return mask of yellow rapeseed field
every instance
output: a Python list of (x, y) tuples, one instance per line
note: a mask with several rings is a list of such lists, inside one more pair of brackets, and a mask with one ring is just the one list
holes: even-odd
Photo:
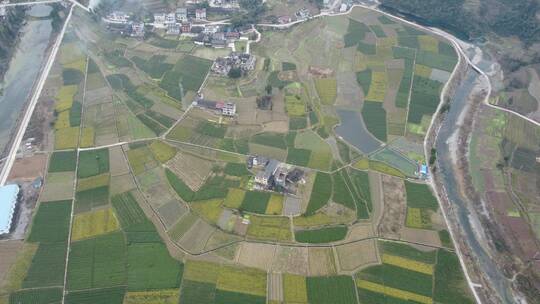
[(107, 208), (105, 209), (101, 209), (76, 215), (74, 218), (72, 233), (72, 240), (80, 240), (107, 233), (118, 230), (119, 224), (111, 208)]
[(356, 285), (360, 288), (368, 290), (373, 292), (380, 293), (404, 300), (410, 300), (426, 304), (433, 304), (433, 299), (429, 297), (398, 289), (389, 287), (379, 284), (363, 280), (359, 280)]
[(386, 254), (383, 254), (382, 259), (383, 263), (393, 265), (402, 268), (430, 275), (432, 275), (434, 271), (433, 265), (416, 261), (398, 256)]

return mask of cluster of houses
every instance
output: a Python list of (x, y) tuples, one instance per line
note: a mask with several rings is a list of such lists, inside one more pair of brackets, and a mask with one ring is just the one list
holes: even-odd
[(236, 104), (231, 102), (215, 101), (200, 98), (192, 103), (192, 105), (203, 109), (209, 110), (219, 115), (227, 117), (236, 117)]
[(304, 177), (305, 173), (304, 171), (296, 167), (291, 166), (273, 159), (271, 159), (261, 156), (249, 156), (247, 160), (247, 167), (250, 169), (254, 169), (259, 170), (255, 176), (254, 181), (254, 189), (259, 190), (271, 190), (279, 192), (292, 193), (295, 186), (299, 183), (305, 183)]
[(231, 69), (239, 69), (243, 74), (254, 69), (255, 67), (256, 60), (255, 56), (245, 53), (232, 52), (229, 56), (225, 57), (218, 57), (215, 61), (211, 69), (212, 72), (219, 75), (224, 76), (228, 75)]
[(166, 29), (168, 34), (173, 35), (177, 35), (181, 33), (187, 33), (191, 32), (192, 22), (201, 22), (207, 20), (207, 13), (205, 8), (187, 8), (183, 7), (181, 8), (177, 8), (175, 12), (165, 13), (154, 13), (154, 18), (153, 27), (159, 29)]
[(225, 48), (228, 44), (233, 42), (239, 39), (241, 35), (239, 31), (221, 31), (221, 28), (218, 26), (206, 26), (202, 32), (192, 39), (194, 43), (198, 45), (202, 45), (217, 48)]
[[(1, 6), (3, 7), (0, 7), (0, 21), (5, 19), (7, 15), (7, 10), (5, 6)], [(4, 0), (0, 2), (0, 4), (9, 4), (9, 2), (8, 0)]]

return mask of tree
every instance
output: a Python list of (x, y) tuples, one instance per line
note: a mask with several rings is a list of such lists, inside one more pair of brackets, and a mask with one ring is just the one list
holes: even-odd
[(228, 75), (229, 77), (234, 79), (239, 78), (242, 76), (242, 72), (240, 68), (231, 68), (231, 69), (228, 73)]

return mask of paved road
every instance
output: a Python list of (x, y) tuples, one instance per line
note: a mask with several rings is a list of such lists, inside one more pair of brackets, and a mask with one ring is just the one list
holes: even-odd
[(63, 27), (55, 42), (51, 52), (44, 68), (39, 79), (37, 86), (23, 117), (20, 125), (8, 154), (6, 161), (0, 173), (0, 186), (4, 185), (10, 172), (16, 157), (18, 149), (20, 145), (33, 112), (38, 101), (48, 75), (51, 69), (68, 24), (71, 18), (74, 6), (72, 6), (66, 19)]
[(0, 4), (0, 7), (8, 7), (21, 6), (30, 5), (45, 4), (61, 2), (63, 0), (42, 0), (40, 1), (30, 1), (26, 2), (10, 3), (6, 3)]

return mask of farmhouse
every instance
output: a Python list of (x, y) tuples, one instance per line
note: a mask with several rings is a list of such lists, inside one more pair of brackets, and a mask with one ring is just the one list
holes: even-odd
[(232, 52), (229, 56), (225, 57), (218, 57), (212, 67), (212, 72), (224, 76), (228, 75), (229, 71), (234, 68), (240, 69), (244, 73), (254, 69), (256, 61), (255, 57), (249, 54)]
[(155, 14), (154, 15), (154, 27), (159, 28), (165, 28), (166, 14), (164, 13), (157, 13)]
[(182, 22), (187, 21), (188, 21), (188, 12), (187, 8), (178, 8), (176, 11), (176, 16), (177, 20)]
[(276, 171), (278, 167), (279, 163), (276, 159), (272, 159), (270, 160), (269, 160), (265, 167), (264, 171), (259, 172), (255, 177), (255, 182), (263, 188), (269, 187), (267, 186), (272, 183), (272, 180)]
[(167, 34), (170, 35), (179, 35), (181, 31), (181, 27), (180, 24), (177, 23), (167, 24)]
[(130, 36), (133, 37), (141, 38), (144, 37), (145, 31), (143, 22), (134, 22), (132, 23), (131, 24), (131, 31)]
[(206, 20), (206, 9), (204, 8), (200, 8), (202, 9), (196, 9), (195, 12), (195, 19), (200, 20)]
[(119, 11), (113, 11), (113, 12), (107, 15), (103, 20), (108, 23), (127, 24), (129, 20), (129, 15), (123, 12)]
[(219, 101), (214, 101), (203, 99), (197, 99), (199, 100), (193, 102), (193, 105), (198, 107), (201, 108), (210, 110), (215, 112), (224, 116), (233, 117), (236, 115), (236, 104), (231, 102), (227, 102), (227, 103)]
[(15, 184), (7, 185), (0, 188), (0, 235), (9, 233), (12, 223), (13, 216), (14, 214), (19, 192), (19, 186)]

